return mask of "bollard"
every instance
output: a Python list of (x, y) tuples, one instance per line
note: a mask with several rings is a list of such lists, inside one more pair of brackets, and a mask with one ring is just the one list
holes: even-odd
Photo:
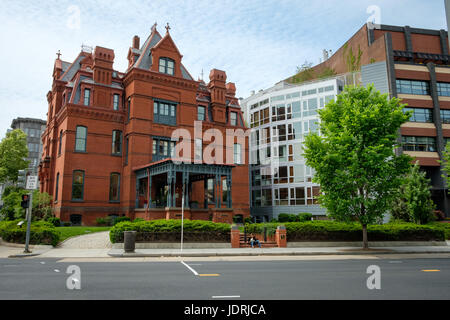
[(124, 249), (125, 253), (133, 253), (135, 250), (136, 234), (138, 233), (135, 231), (124, 231)]

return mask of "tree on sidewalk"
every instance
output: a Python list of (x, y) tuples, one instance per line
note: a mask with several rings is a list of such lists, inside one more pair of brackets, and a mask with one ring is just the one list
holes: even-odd
[(382, 218), (392, 202), (392, 198), (400, 185), (403, 175), (409, 170), (411, 158), (406, 155), (397, 156), (394, 151), (397, 146), (397, 136), (400, 126), (409, 119), (410, 114), (404, 114), (399, 99), (395, 98), (391, 99), (375, 90), (373, 86), (365, 87), (348, 87), (337, 97), (337, 101), (331, 101), (324, 109), (319, 111), (321, 121), (320, 125), (321, 137), (316, 133), (308, 134), (305, 139), (304, 152), (306, 164), (314, 169), (315, 173), (313, 181), (320, 184), (322, 194), (319, 198), (321, 205), (325, 207), (333, 218), (342, 221), (351, 221), (356, 220), (361, 223), (363, 232), (363, 247), (368, 249), (367, 226)]
[(0, 142), (0, 183), (10, 182), (17, 183), (19, 170), (27, 169), (29, 161), (25, 160), (28, 155), (27, 140), (26, 135), (21, 129), (17, 129), (7, 133), (5, 138)]
[(410, 170), (404, 179), (404, 181), (398, 192), (393, 204), (391, 213), (395, 217), (409, 222), (413, 222), (419, 224), (425, 224), (431, 221), (434, 217), (433, 212), (435, 205), (431, 199), (430, 180), (425, 177), (425, 172), (421, 172), (417, 161), (414, 166), (411, 166)]

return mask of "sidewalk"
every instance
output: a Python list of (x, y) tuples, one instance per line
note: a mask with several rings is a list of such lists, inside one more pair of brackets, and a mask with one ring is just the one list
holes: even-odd
[(437, 246), (400, 246), (370, 247), (369, 250), (363, 250), (359, 247), (342, 246), (338, 247), (318, 247), (274, 248), (220, 248), (198, 249), (183, 249), (182, 253), (179, 249), (136, 249), (134, 253), (125, 253), (123, 249), (109, 248), (80, 248), (65, 246), (53, 248), (52, 246), (30, 246), (31, 254), (23, 254), (24, 245), (6, 244), (4, 243), (0, 244), (0, 258), (17, 258), (37, 256), (41, 258), (86, 258), (125, 257), (210, 257), (253, 256), (307, 256), (330, 255), (358, 255), (393, 254), (450, 254), (450, 241), (446, 241), (447, 245)]
[(108, 255), (114, 257), (177, 257), (181, 256), (186, 257), (202, 257), (225, 256), (283, 256), (331, 255), (356, 255), (379, 254), (412, 254), (439, 253), (450, 254), (450, 246), (418, 246), (414, 247), (375, 247), (364, 250), (353, 247), (315, 247), (293, 248), (240, 248), (218, 249), (184, 249), (183, 251), (171, 249), (136, 249), (134, 253), (125, 253), (123, 249), (113, 249), (108, 252)]

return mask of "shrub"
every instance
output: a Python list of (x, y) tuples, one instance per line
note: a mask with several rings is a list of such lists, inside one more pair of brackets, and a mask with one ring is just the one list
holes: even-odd
[[(317, 221), (276, 223), (264, 224), (256, 224), (246, 225), (246, 229), (248, 233), (262, 233), (265, 226), (271, 230), (276, 230), (277, 225), (284, 225), (286, 228), (288, 241), (362, 241), (362, 226), (358, 223), (346, 223), (331, 221), (321, 221)], [(440, 225), (449, 225), (449, 226), (436, 226), (435, 224), (423, 225), (419, 225), (412, 223), (406, 223), (391, 223), (383, 225), (372, 225), (368, 226), (368, 237), (370, 241), (430, 241), (432, 240), (443, 241), (450, 230), (450, 223), (440, 223)], [(443, 229), (447, 227), (447, 232)]]
[(439, 229), (443, 231), (444, 231), (446, 240), (450, 240), (450, 223), (442, 222), (432, 222), (428, 224), (428, 225)]
[(298, 221), (300, 222), (307, 221), (311, 221), (313, 216), (311, 213), (299, 213), (298, 216), (299, 217)]
[(253, 219), (250, 217), (248, 217), (244, 219), (244, 224), (252, 224), (253, 223)]
[(141, 218), (137, 218), (133, 220), (133, 223), (144, 221), (145, 221), (145, 220)]
[(113, 224), (114, 225), (121, 222), (127, 221), (131, 221), (132, 220), (128, 217), (124, 216), (122, 217), (116, 217), (118, 218), (114, 219)]
[(60, 218), (55, 217), (51, 217), (46, 220), (46, 221), (52, 224), (53, 226), (58, 227), (62, 224), (61, 223)]
[(96, 221), (97, 225), (102, 226), (106, 225), (106, 220), (103, 218), (97, 218)]
[[(116, 224), (110, 231), (110, 239), (112, 243), (121, 242), (123, 241), (123, 231), (137, 231), (137, 241), (144, 236), (142, 234), (157, 233), (167, 233), (180, 234), (181, 230), (181, 220), (152, 220), (150, 221), (142, 221), (132, 222), (126, 221)], [(230, 232), (230, 225), (223, 223), (214, 223), (209, 221), (197, 220), (184, 220), (184, 233), (206, 233), (217, 234), (220, 239), (224, 233), (229, 236)], [(215, 238), (212, 234), (211, 237)]]
[[(60, 234), (56, 229), (53, 224), (43, 221), (39, 221), (31, 223), (30, 232), (30, 244), (43, 244), (56, 246), (58, 243), (60, 238)], [(20, 220), (16, 220), (0, 224), (0, 235), (4, 241), (16, 243), (24, 244), (26, 239), (26, 232), (27, 228), (25, 222), (21, 227), (16, 225)]]
[[(330, 221), (311, 221), (300, 223), (286, 223), (287, 237), (288, 241), (362, 241), (362, 228), (360, 224), (356, 223), (345, 223)], [(435, 240), (442, 241), (446, 238), (444, 231), (432, 226), (419, 225), (411, 223), (392, 223), (383, 225), (368, 225), (368, 239), (371, 241), (424, 241)]]
[(72, 226), (72, 223), (69, 221), (64, 221), (66, 222), (61, 222), (61, 225), (65, 227)]

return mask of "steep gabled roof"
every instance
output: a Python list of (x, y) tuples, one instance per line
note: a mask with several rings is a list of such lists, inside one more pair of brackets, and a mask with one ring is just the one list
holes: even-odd
[(150, 69), (150, 68), (152, 64), (151, 49), (162, 39), (161, 35), (155, 29), (150, 35), (145, 42), (140, 50), (142, 52), (139, 58), (136, 62), (133, 67), (135, 67), (141, 69), (146, 69), (146, 70)]
[[(179, 51), (172, 39), (168, 33), (163, 37), (159, 33), (155, 28), (142, 46), (139, 51), (140, 52), (140, 56), (133, 66), (130, 69), (134, 67), (136, 68), (148, 70), (152, 67), (152, 59), (151, 50), (158, 47), (166, 41), (170, 41), (172, 45), (180, 56), (182, 56)], [(181, 72), (184, 79), (190, 80), (194, 80), (182, 63), (180, 67), (181, 68)]]
[[(67, 82), (72, 80), (72, 79), (81, 66), (81, 61), (86, 57), (82, 54), (80, 54), (72, 64), (67, 68), (65, 72), (61, 75), (60, 80)], [(64, 69), (64, 64), (63, 67)]]

